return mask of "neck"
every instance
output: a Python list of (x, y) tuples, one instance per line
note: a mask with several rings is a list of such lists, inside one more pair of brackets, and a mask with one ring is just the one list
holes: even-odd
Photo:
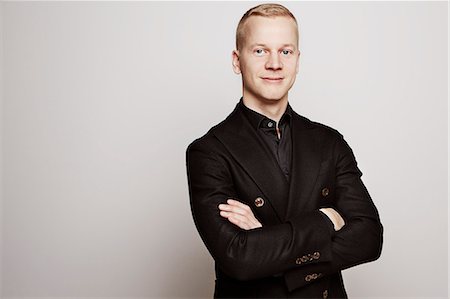
[(287, 95), (281, 99), (272, 101), (268, 100), (257, 100), (250, 97), (246, 97), (244, 94), (243, 101), (244, 105), (249, 108), (275, 121), (278, 123), (282, 116), (286, 110), (288, 102)]

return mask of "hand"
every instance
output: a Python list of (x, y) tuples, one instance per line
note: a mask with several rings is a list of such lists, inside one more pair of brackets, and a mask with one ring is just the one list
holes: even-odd
[(242, 229), (247, 230), (262, 227), (262, 225), (255, 217), (250, 207), (236, 200), (228, 199), (226, 204), (221, 204), (218, 206), (220, 210), (220, 215), (223, 217), (228, 219), (229, 221)]
[(341, 215), (335, 210), (332, 208), (321, 208), (320, 211), (324, 213), (332, 222), (334, 226), (335, 231), (339, 231), (345, 224), (345, 222)]

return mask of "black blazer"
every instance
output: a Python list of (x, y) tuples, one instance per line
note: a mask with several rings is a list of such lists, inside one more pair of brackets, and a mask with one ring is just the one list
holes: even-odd
[[(187, 150), (187, 170), (191, 208), (195, 224), (203, 241), (216, 263), (216, 279), (215, 298), (255, 298), (284, 296), (283, 291), (298, 298), (346, 298), (340, 270), (374, 260), (380, 256), (382, 244), (382, 227), (377, 210), (360, 178), (361, 174), (352, 151), (339, 132), (327, 126), (310, 121), (294, 112), (291, 123), (292, 135), (292, 165), (289, 185), (275, 158), (237, 105), (233, 112), (222, 122), (211, 129), (207, 134), (191, 143)], [(246, 231), (241, 229), (219, 215), (218, 204), (225, 203), (228, 198), (235, 198), (251, 207), (253, 212), (264, 227)], [(347, 224), (339, 231), (334, 233), (331, 222), (318, 210), (323, 207), (334, 207), (342, 216)], [(285, 290), (267, 286), (280, 279), (284, 285)]]

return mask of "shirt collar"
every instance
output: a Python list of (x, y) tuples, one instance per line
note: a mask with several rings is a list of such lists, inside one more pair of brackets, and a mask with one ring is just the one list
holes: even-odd
[[(273, 120), (251, 109), (244, 105), (242, 96), (241, 98), (238, 105), (242, 110), (251, 124), (253, 128), (257, 129), (262, 127), (267, 128), (275, 127), (276, 122)], [(289, 103), (287, 104), (286, 110), (282, 116), (279, 125), (283, 124), (285, 122), (290, 123), (290, 119), (292, 118), (292, 109)], [(270, 125), (271, 122), (274, 125)]]

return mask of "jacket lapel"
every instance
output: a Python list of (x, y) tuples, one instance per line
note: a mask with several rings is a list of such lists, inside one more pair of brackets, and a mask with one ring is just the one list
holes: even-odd
[(321, 147), (315, 130), (310, 121), (296, 113), (293, 113), (292, 130), (292, 157), (291, 176), (286, 218), (284, 219), (289, 219), (302, 211), (309, 210), (309, 205), (314, 204), (311, 200), (311, 193), (318, 175), (321, 162)]
[(283, 221), (286, 213), (289, 185), (276, 160), (267, 148), (262, 142), (254, 129), (237, 106), (224, 122), (224, 124), (220, 125), (214, 130), (214, 134), (229, 152), (241, 167), (245, 170), (262, 192), (266, 200), (268, 200), (274, 209), (280, 221)]

